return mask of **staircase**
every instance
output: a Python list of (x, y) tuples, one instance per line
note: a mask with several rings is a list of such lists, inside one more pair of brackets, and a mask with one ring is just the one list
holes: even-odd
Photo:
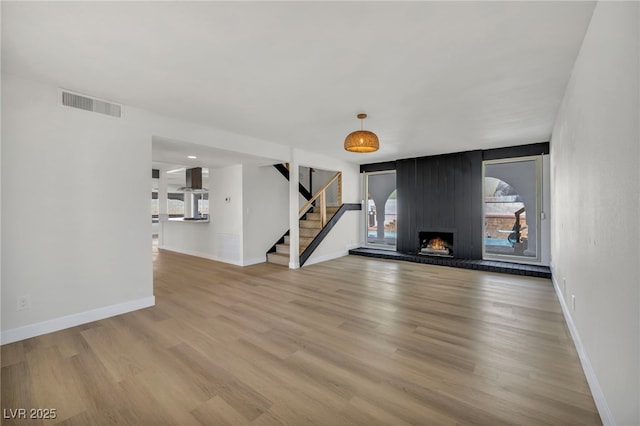
[[(306, 214), (304, 218), (299, 221), (299, 255), (301, 255), (307, 247), (311, 244), (314, 239), (321, 231), (323, 227), (320, 212), (318, 207), (314, 207), (311, 211)], [(288, 267), (289, 263), (290, 245), (290, 236), (285, 234), (283, 243), (276, 244), (276, 252), (267, 253), (267, 262), (278, 264)], [(333, 217), (339, 208), (339, 206), (327, 206), (326, 211), (327, 221)]]
[[(349, 210), (361, 210), (361, 203), (342, 203), (342, 172), (337, 172), (316, 194), (312, 196), (298, 212), (299, 222), (299, 265), (303, 266), (314, 251), (328, 234), (344, 213)], [(290, 251), (290, 243), (289, 230), (276, 242), (266, 254), (267, 262), (289, 267)], [(327, 206), (327, 190), (332, 184), (336, 185), (337, 194), (337, 206)], [(336, 202), (334, 199), (331, 204)]]

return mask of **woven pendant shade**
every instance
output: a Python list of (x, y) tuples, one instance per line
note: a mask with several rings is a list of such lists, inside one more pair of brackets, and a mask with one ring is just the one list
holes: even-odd
[[(379, 150), (379, 139), (374, 133), (366, 130), (358, 130), (349, 134), (344, 141), (344, 149), (351, 152), (364, 153), (373, 152)], [(365, 114), (358, 114), (358, 118), (362, 120), (368, 116)]]

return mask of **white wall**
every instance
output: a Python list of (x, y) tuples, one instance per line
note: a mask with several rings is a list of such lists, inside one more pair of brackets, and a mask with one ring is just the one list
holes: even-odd
[[(639, 95), (640, 52), (639, 31), (640, 12), (638, 3), (600, 2), (596, 7), (555, 123), (551, 142), (552, 216), (552, 264), (554, 281), (566, 310), (568, 324), (572, 332), (604, 424), (640, 425), (639, 401), (640, 348), (640, 237), (639, 214), (640, 210)], [(571, 307), (571, 296), (575, 294), (575, 311)]]
[(289, 228), (289, 183), (274, 167), (270, 166), (261, 167), (245, 165), (243, 169), (243, 265), (265, 262), (266, 253)]
[[(152, 136), (159, 136), (273, 159), (273, 163), (289, 161), (290, 149), (281, 145), (160, 116), (126, 105), (121, 119), (61, 106), (56, 85), (2, 74), (2, 204), (2, 271), (2, 342), (6, 343), (128, 311), (153, 304), (151, 241), (151, 224), (149, 218), (149, 180)], [(242, 220), (242, 167), (221, 172), (219, 196), (231, 190), (232, 202), (220, 209), (223, 218), (214, 219), (216, 238), (212, 240), (213, 247), (194, 246), (194, 251), (213, 252), (223, 260), (241, 264), (243, 257)], [(182, 233), (195, 237), (202, 232), (201, 224), (179, 224)], [(29, 296), (29, 309), (16, 311), (19, 296)]]
[(243, 265), (243, 222), (242, 218), (243, 210), (243, 165), (236, 165), (223, 168), (215, 168), (209, 167), (209, 176), (208, 181), (205, 185), (209, 190), (209, 222), (167, 221), (161, 222), (163, 238), (161, 248), (238, 265)]
[[(311, 194), (315, 194), (319, 190), (335, 176), (336, 171), (313, 168), (312, 177), (312, 185), (309, 185), (309, 171), (311, 168), (301, 165), (299, 173), (299, 179), (301, 184), (306, 188), (308, 188)], [(326, 191), (327, 205), (338, 205), (338, 188), (336, 184), (332, 184)], [(304, 199), (302, 205), (306, 203)]]
[(361, 237), (362, 239), (362, 211), (346, 211), (329, 233), (307, 260), (304, 266), (306, 266), (325, 261), (348, 255), (348, 250), (354, 248), (362, 246)]
[[(151, 224), (149, 218), (149, 173), (151, 161), (151, 137), (139, 131), (126, 117), (120, 120), (59, 106), (57, 88), (3, 75), (2, 122), (2, 342), (23, 338), (38, 329), (45, 330), (54, 325), (48, 321), (64, 318), (73, 322), (70, 316), (90, 312), (102, 316), (106, 307), (115, 311), (153, 304), (152, 269), (150, 243)], [(16, 311), (17, 298), (28, 295), (29, 309)]]

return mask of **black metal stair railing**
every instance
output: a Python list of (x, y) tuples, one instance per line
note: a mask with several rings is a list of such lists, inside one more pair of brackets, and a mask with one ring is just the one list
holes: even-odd
[[(342, 204), (342, 173), (338, 172), (314, 195), (310, 194), (303, 185), (299, 185), (299, 192), (309, 201), (299, 210), (299, 216), (302, 221), (311, 209), (320, 208), (320, 221), (322, 227), (309, 244), (300, 255), (299, 259), (300, 267), (304, 264), (328, 234), (345, 212), (351, 210), (362, 210), (361, 203), (348, 203)], [(327, 203), (326, 190), (335, 183), (337, 183), (338, 201), (338, 208), (330, 219), (327, 220)], [(277, 164), (273, 166), (286, 178), (289, 179), (289, 170), (284, 164)], [(277, 251), (276, 245), (283, 243), (290, 230), (287, 230), (285, 234), (268, 250), (267, 255)], [(319, 200), (319, 207), (315, 202)]]
[(359, 203), (343, 203), (336, 212), (300, 255), (300, 266), (303, 266), (304, 264), (315, 250), (329, 233), (334, 226), (347, 210), (361, 210), (363, 206)]
[[(274, 167), (289, 181), (290, 177), (289, 171), (284, 164), (275, 164)], [(299, 192), (306, 200), (310, 200), (313, 196), (310, 191), (301, 184), (299, 182)]]

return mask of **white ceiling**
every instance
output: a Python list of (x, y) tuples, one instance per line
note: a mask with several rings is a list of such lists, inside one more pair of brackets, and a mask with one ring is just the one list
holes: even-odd
[(164, 170), (170, 170), (182, 167), (190, 168), (195, 167), (219, 168), (234, 164), (251, 164), (261, 166), (271, 165), (279, 162), (275, 159), (272, 159), (244, 154), (201, 145), (154, 136), (152, 139), (152, 167)]
[[(185, 120), (317, 152), (358, 164), (441, 153), (549, 141), (553, 122), (594, 7), (595, 2), (116, 2), (2, 2), (2, 71), (43, 80), (68, 89)], [(346, 153), (342, 147), (345, 135), (361, 126), (355, 115), (361, 111), (369, 114), (364, 127), (380, 135), (381, 150), (371, 154)]]

